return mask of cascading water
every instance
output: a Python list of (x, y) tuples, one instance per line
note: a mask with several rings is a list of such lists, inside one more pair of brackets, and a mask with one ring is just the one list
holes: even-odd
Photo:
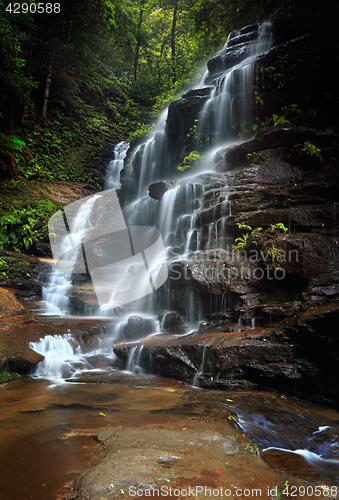
[[(198, 167), (178, 179), (177, 165), (184, 154), (178, 143), (174, 152), (168, 123), (169, 111), (164, 111), (146, 142), (137, 147), (130, 157), (128, 167), (123, 170), (122, 193), (127, 192), (128, 203), (123, 210), (127, 226), (140, 225), (156, 226), (161, 232), (166, 247), (168, 263), (189, 261), (193, 259), (206, 258), (206, 253), (225, 247), (227, 236), (227, 221), (231, 208), (228, 200), (229, 188), (225, 183), (225, 178), (208, 192), (205, 187), (207, 180), (216, 178), (213, 157), (222, 146), (233, 144), (239, 131), (245, 132), (252, 113), (251, 99), (249, 90), (253, 84), (257, 69), (257, 56), (270, 49), (272, 38), (269, 23), (253, 26), (252, 31), (243, 34), (241, 30), (231, 33), (223, 51), (227, 52), (245, 37), (246, 58), (234, 65), (223, 69), (215, 76), (205, 73), (198, 86), (191, 91), (204, 97), (205, 103), (200, 114), (197, 128), (200, 144), (195, 144), (200, 151), (202, 146), (204, 155)], [(165, 285), (149, 296), (108, 313), (120, 322), (129, 323), (129, 316), (152, 319), (158, 325), (147, 333), (151, 334), (159, 330), (157, 318), (161, 319), (172, 310), (176, 310), (177, 293), (169, 279)], [(55, 270), (43, 292), (47, 314), (64, 315), (72, 314), (70, 295), (72, 287), (72, 272), (65, 273)], [(72, 223), (72, 233), (76, 240), (82, 241), (85, 233), (93, 228), (92, 224), (100, 224), (100, 209), (96, 199), (101, 195), (93, 195), (81, 206)], [(115, 147), (113, 161), (109, 164), (106, 177), (106, 188), (120, 188), (120, 174), (129, 145), (123, 142)], [(197, 322), (202, 320), (199, 292), (188, 289), (182, 292), (186, 305), (181, 306), (189, 330), (195, 327)], [(153, 199), (146, 193), (150, 184), (174, 177), (170, 187), (160, 198)], [(219, 300), (212, 301), (210, 316), (226, 312), (227, 297), (223, 295)], [(220, 201), (210, 211), (208, 203), (211, 196)], [(91, 316), (97, 315), (92, 308)], [(77, 256), (72, 255), (74, 262)]]
[(204, 374), (204, 369), (206, 354), (206, 347), (205, 345), (203, 349), (202, 360), (199, 370), (194, 377), (192, 385), (194, 386), (192, 387), (199, 387), (199, 381), (200, 377)]
[(242, 432), (258, 446), (261, 452), (261, 457), (270, 464), (270, 456), (274, 457), (285, 465), (301, 456), (323, 483), (336, 484), (339, 476), (339, 463), (337, 450), (338, 426), (326, 425), (319, 426), (319, 420), (315, 416), (301, 413), (299, 415), (287, 408), (278, 408), (268, 400), (258, 401), (253, 401), (250, 410), (228, 405), (222, 405), (231, 410), (235, 417), (235, 421)]
[[(78, 256), (82, 249), (80, 243), (84, 238), (86, 233), (92, 229), (92, 225), (90, 221), (90, 216), (94, 205), (99, 196), (95, 195), (87, 200), (84, 204), (80, 205), (79, 209), (72, 223), (72, 232), (73, 244), (72, 249), (68, 256), (69, 261), (74, 264), (68, 272), (63, 272), (57, 269), (54, 270), (50, 277), (46, 287), (43, 288), (42, 294), (42, 298), (45, 303), (45, 314), (64, 315), (70, 313), (70, 302), (68, 293), (72, 287), (72, 273), (77, 262)], [(68, 242), (69, 238), (68, 233), (59, 246), (65, 250), (69, 250)]]
[[(269, 23), (262, 23), (253, 34), (257, 37), (252, 43), (248, 52), (248, 56), (245, 60), (225, 71), (221, 76), (217, 78), (209, 100), (206, 103), (201, 113), (201, 118), (199, 121), (199, 134), (206, 138), (206, 144), (219, 144), (232, 138), (236, 138), (239, 130), (243, 134), (249, 131), (247, 129), (252, 116), (253, 108), (248, 90), (254, 83), (254, 79), (256, 71), (256, 56), (269, 50), (272, 44), (272, 38), (271, 27)], [(223, 50), (227, 53), (227, 49), (231, 47), (239, 41), (243, 36), (238, 29), (230, 34)], [(244, 36), (251, 38), (252, 32)]]
[(114, 148), (114, 159), (108, 164), (107, 171), (105, 181), (105, 189), (120, 189), (121, 185), (120, 178), (120, 173), (124, 166), (124, 160), (127, 154), (129, 148), (129, 144), (124, 141), (117, 144)]
[(35, 351), (42, 355), (46, 358), (36, 366), (32, 375), (37, 378), (41, 377), (57, 383), (63, 382), (66, 378), (74, 378), (84, 371), (97, 370), (101, 370), (106, 366), (111, 369), (116, 358), (111, 348), (112, 342), (112, 336), (107, 339), (97, 339), (95, 348), (87, 352), (81, 346), (78, 340), (70, 334), (65, 335), (48, 335), (36, 342), (30, 343), (30, 347)]

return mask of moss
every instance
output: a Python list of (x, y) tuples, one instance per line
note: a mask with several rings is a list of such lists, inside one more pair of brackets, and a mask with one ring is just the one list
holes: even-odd
[(20, 378), (21, 378), (21, 375), (17, 373), (9, 371), (4, 368), (0, 369), (0, 384), (3, 383)]
[(177, 167), (177, 170), (182, 171), (184, 171), (193, 166), (203, 158), (197, 151), (191, 151), (189, 155), (184, 158), (180, 166)]
[(24, 258), (24, 256), (20, 255), (18, 257), (12, 256), (4, 255), (0, 253), (0, 270), (1, 268), (0, 274), (8, 278), (15, 278), (30, 277), (32, 270), (32, 264), (29, 260)]

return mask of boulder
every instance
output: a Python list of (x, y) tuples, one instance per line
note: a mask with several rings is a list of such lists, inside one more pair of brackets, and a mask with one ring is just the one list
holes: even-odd
[(160, 201), (163, 196), (165, 193), (167, 191), (173, 187), (175, 183), (170, 181), (161, 181), (153, 183), (149, 186), (148, 191), (149, 196), (154, 199)]
[(3, 317), (10, 316), (19, 314), (23, 314), (27, 311), (16, 298), (14, 293), (11, 290), (0, 287), (0, 318), (5, 318)]

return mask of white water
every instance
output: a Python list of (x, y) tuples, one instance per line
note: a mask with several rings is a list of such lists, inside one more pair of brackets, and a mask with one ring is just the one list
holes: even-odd
[(143, 346), (142, 345), (131, 348), (129, 355), (126, 370), (128, 372), (140, 374), (150, 374), (151, 370), (152, 362), (152, 358), (146, 352)]
[(120, 189), (121, 185), (120, 178), (120, 173), (124, 166), (124, 160), (127, 154), (129, 148), (129, 144), (124, 141), (117, 144), (114, 148), (114, 159), (108, 164), (107, 171), (105, 181), (105, 189)]
[(327, 481), (333, 481), (337, 482), (339, 477), (339, 460), (331, 458), (323, 458), (317, 454), (305, 449), (290, 450), (288, 449), (273, 447), (269, 447), (261, 451), (264, 452), (271, 450), (277, 450), (285, 453), (289, 453), (297, 455), (302, 456), (309, 465), (319, 474), (321, 474), (322, 482)]
[(199, 370), (195, 375), (192, 383), (193, 387), (199, 387), (200, 379), (200, 378), (204, 373), (204, 369), (206, 353), (206, 346), (204, 346), (203, 350), (202, 361)]
[[(158, 227), (165, 243), (169, 263), (176, 260), (182, 262), (188, 259), (197, 258), (206, 250), (224, 248), (227, 235), (227, 218), (231, 210), (228, 200), (228, 185), (214, 189), (213, 196), (219, 196), (220, 203), (213, 208), (211, 213), (206, 215), (203, 203), (206, 195), (203, 185), (204, 179), (215, 176), (213, 157), (221, 147), (239, 141), (233, 126), (239, 127), (239, 122), (247, 123), (251, 116), (251, 105), (248, 90), (254, 82), (256, 67), (255, 61), (257, 55), (270, 49), (271, 41), (269, 25), (264, 24), (259, 27), (259, 36), (253, 43), (249, 57), (241, 63), (227, 70), (214, 81), (214, 88), (202, 111), (198, 126), (201, 135), (205, 137), (204, 144), (214, 144), (205, 152), (205, 159), (193, 173), (181, 175), (175, 186), (166, 192), (160, 201), (151, 199), (146, 192), (150, 184), (162, 179), (167, 179), (175, 174), (169, 160), (169, 142), (166, 132), (166, 122), (168, 109), (164, 110), (152, 132), (145, 143), (138, 146), (131, 156), (127, 173), (137, 188), (137, 198), (124, 209), (124, 215), (129, 225), (149, 225)], [(73, 268), (67, 273), (56, 270), (51, 275), (43, 293), (47, 314), (66, 316), (72, 315), (70, 295), (73, 287)], [(108, 315), (119, 318), (131, 316), (148, 317), (172, 310), (171, 305), (176, 298), (169, 279), (161, 290), (116, 311), (108, 311)], [(71, 233), (75, 240), (75, 251), (69, 258), (75, 263), (81, 250), (80, 242), (84, 239), (85, 234), (93, 228), (92, 224), (96, 219), (100, 223), (100, 209), (96, 202), (98, 195), (93, 195), (79, 209), (72, 222)], [(114, 158), (108, 166), (106, 178), (106, 188), (120, 188), (120, 174), (129, 145), (122, 141), (114, 148)], [(195, 290), (185, 290), (186, 304), (185, 308), (188, 330), (192, 330), (202, 318), (199, 295)], [(226, 313), (227, 297), (222, 296), (214, 305), (211, 297), (211, 313)], [(49, 349), (54, 352), (55, 360), (60, 355), (61, 366), (65, 362), (63, 350), (54, 348), (51, 341), (44, 346), (40, 346), (48, 356)], [(83, 355), (79, 352), (74, 352), (74, 363), (86, 366)], [(204, 214), (212, 220), (205, 232), (201, 218)], [(43, 373), (47, 376), (52, 376), (47, 366), (59, 363), (46, 361)], [(90, 309), (90, 317), (99, 317), (96, 307)], [(205, 87), (204, 78), (208, 76), (206, 71), (197, 88)], [(152, 333), (159, 328), (159, 321), (155, 320), (158, 326), (147, 333)], [(57, 368), (58, 375), (63, 371)]]
[[(219, 144), (235, 135), (234, 130), (240, 128), (241, 132), (248, 132), (249, 123), (252, 116), (253, 108), (248, 91), (250, 87), (254, 84), (254, 79), (256, 75), (256, 56), (268, 51), (272, 44), (271, 26), (267, 23), (263, 23), (259, 28), (259, 35), (257, 40), (253, 42), (251, 51), (249, 57), (240, 63), (225, 71), (223, 75), (217, 79), (215, 87), (212, 91), (210, 98), (206, 103), (201, 113), (201, 118), (199, 122), (199, 134), (207, 138), (207, 143), (211, 143)], [(230, 38), (224, 47), (226, 48), (230, 40)]]
[(48, 335), (36, 342), (29, 343), (31, 348), (45, 357), (45, 359), (37, 365), (33, 372), (32, 376), (38, 378), (45, 378), (57, 384), (62, 383), (68, 378), (73, 379), (82, 372), (86, 371), (102, 369), (97, 367), (99, 363), (101, 367), (105, 365), (112, 367), (113, 361), (117, 359), (112, 350), (113, 338), (111, 335), (103, 339), (99, 339), (96, 343), (96, 347), (89, 352), (83, 352), (80, 343), (70, 334), (64, 335)]
[[(131, 168), (138, 172), (138, 179), (135, 180), (138, 182), (138, 199), (147, 194), (147, 189), (150, 184), (162, 178), (162, 174), (161, 167), (167, 152), (167, 138), (165, 132), (165, 128), (168, 111), (167, 107), (159, 117), (153, 131), (146, 142), (140, 145), (133, 154), (130, 162)], [(140, 167), (136, 167), (136, 163), (141, 162)]]
[(68, 294), (72, 287), (72, 271), (78, 263), (79, 254), (82, 252), (81, 242), (85, 239), (86, 234), (93, 228), (90, 219), (91, 214), (93, 207), (100, 195), (94, 195), (87, 200), (84, 204), (81, 204), (74, 220), (69, 222), (72, 235), (72, 248), (69, 247), (69, 234), (68, 231), (60, 245), (60, 255), (67, 251), (68, 261), (72, 263), (68, 272), (63, 272), (55, 268), (50, 277), (47, 286), (44, 287), (42, 293), (42, 299), (45, 303), (45, 313), (48, 315), (57, 315), (61, 316), (70, 314), (70, 302)]

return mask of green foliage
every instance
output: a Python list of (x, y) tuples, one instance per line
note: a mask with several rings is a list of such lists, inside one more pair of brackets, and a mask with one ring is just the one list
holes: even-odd
[(25, 142), (20, 139), (14, 135), (0, 133), (0, 172), (7, 172), (12, 175), (16, 175), (18, 170), (18, 164), (24, 164), (25, 160), (24, 154), (25, 146)]
[(244, 249), (246, 248), (248, 244), (247, 240), (249, 236), (249, 233), (246, 233), (242, 235), (242, 236), (235, 239), (235, 242), (237, 242), (237, 245), (233, 247), (234, 252), (235, 251), (239, 250)]
[(274, 261), (277, 259), (282, 255), (281, 251), (273, 246), (269, 248), (268, 247), (267, 254), (271, 262), (271, 267), (272, 267), (278, 270), (281, 269), (281, 266), (277, 263)]
[(239, 229), (249, 229), (251, 232), (252, 228), (249, 225), (241, 223), (237, 223)]
[(289, 484), (288, 480), (286, 480), (284, 484), (280, 489), (280, 490), (277, 495), (277, 499), (280, 500), (287, 497), (288, 493), (288, 489), (290, 485)]
[(320, 149), (315, 145), (311, 143), (307, 140), (302, 144), (300, 143), (295, 145), (290, 152), (290, 156), (292, 160), (298, 163), (305, 164), (320, 165), (323, 161)]
[(138, 128), (129, 134), (129, 141), (132, 142), (138, 138), (143, 136), (151, 132), (153, 128), (151, 125), (143, 123), (138, 123)]
[(251, 235), (252, 235), (263, 230), (263, 228), (259, 227), (257, 227), (251, 231)]
[(0, 248), (7, 250), (13, 250), (19, 252), (23, 252), (30, 248), (34, 243), (47, 238), (48, 234), (48, 219), (62, 206), (47, 199), (42, 200), (38, 200), (31, 204), (18, 208), (12, 207), (9, 213), (7, 213), (0, 218)]
[(260, 455), (260, 453), (259, 449), (257, 445), (252, 445), (254, 444), (247, 443), (246, 447), (247, 448), (245, 449), (251, 453), (258, 455)]
[(0, 268), (3, 272), (4, 275), (6, 275), (10, 272), (14, 270), (17, 270), (28, 264), (25, 260), (18, 260), (17, 258), (8, 256), (0, 256)]
[(0, 68), (0, 81), (2, 92), (6, 98), (13, 96), (14, 100), (22, 104), (29, 93), (29, 92), (38, 87), (38, 83), (32, 76), (27, 73), (26, 66), (26, 61), (24, 57), (24, 45), (31, 41), (32, 28), (34, 23), (32, 16), (28, 13), (25, 15), (13, 15), (6, 13), (5, 8), (8, 3), (4, 2), (0, 4), (0, 47), (1, 51)]
[[(252, 235), (263, 231), (263, 227), (257, 227), (253, 229), (247, 224), (241, 223), (237, 223), (238, 229), (245, 229), (250, 231), (242, 234), (242, 236), (235, 239), (236, 244), (233, 248), (234, 251), (236, 251), (247, 248), (249, 244), (248, 238)], [(283, 223), (278, 223), (276, 224), (271, 224), (267, 231), (268, 232), (273, 234), (274, 237), (281, 233), (286, 233), (288, 230)], [(272, 260), (279, 255), (280, 255), (280, 251), (272, 248), (268, 250), (268, 253), (272, 259)], [(257, 244), (256, 240), (250, 242)]]
[(180, 166), (177, 167), (177, 171), (178, 170), (182, 172), (193, 166), (203, 158), (204, 157), (198, 153), (200, 152), (196, 151), (191, 151), (189, 155), (184, 158)]
[[(242, 236), (235, 239), (235, 242), (239, 242), (233, 248), (234, 252), (239, 250), (244, 249), (248, 246), (248, 241), (249, 236), (259, 232), (263, 230), (261, 227), (257, 227), (253, 229), (252, 228), (252, 227), (246, 224), (238, 223), (237, 224), (239, 229), (246, 229), (250, 231), (251, 232), (242, 234)], [(257, 242), (253, 241), (251, 242), (257, 244), (255, 243)]]
[[(261, 72), (266, 74), (269, 80), (274, 80), (272, 81), (276, 83), (276, 88), (280, 89), (285, 86), (284, 79), (284, 75), (281, 71), (281, 65), (279, 65), (279, 70), (278, 68), (274, 66), (262, 67), (260, 69)], [(284, 59), (280, 57), (277, 60), (278, 63)]]
[(288, 228), (282, 223), (279, 223), (275, 224), (271, 224), (269, 228), (268, 227), (268, 232), (274, 233), (278, 234), (280, 232), (284, 233), (288, 232)]
[(4, 368), (1, 368), (0, 371), (0, 384), (3, 383), (5, 383), (11, 380), (17, 379), (21, 377), (21, 375), (17, 373), (13, 372), (10, 371)]
[(237, 120), (232, 124), (232, 129), (237, 131), (238, 137), (242, 139), (249, 135), (252, 129), (252, 123), (249, 121), (241, 120)]
[(199, 118), (197, 118), (196, 120), (195, 118), (194, 124), (190, 129), (187, 135), (187, 138), (190, 139), (199, 139), (198, 128), (199, 122)]
[(274, 126), (282, 125), (284, 124), (291, 125), (291, 122), (288, 120), (287, 120), (285, 116), (280, 116), (276, 114), (273, 114), (272, 117), (274, 124)]

